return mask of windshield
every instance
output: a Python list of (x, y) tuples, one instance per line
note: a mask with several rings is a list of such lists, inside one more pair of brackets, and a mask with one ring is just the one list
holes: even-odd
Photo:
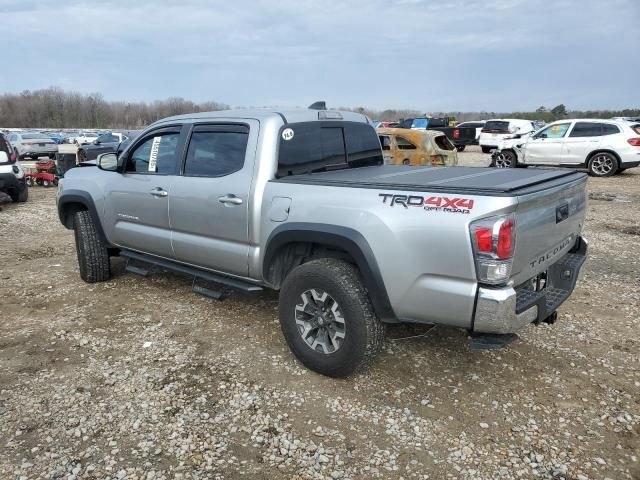
[(424, 118), (415, 118), (412, 123), (411, 128), (415, 128), (426, 129), (428, 125), (428, 119)]

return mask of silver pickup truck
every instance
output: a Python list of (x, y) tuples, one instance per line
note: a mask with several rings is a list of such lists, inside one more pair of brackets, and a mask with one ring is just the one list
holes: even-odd
[(122, 152), (100, 155), (96, 167), (71, 169), (58, 188), (58, 217), (67, 228), (74, 229), (81, 277), (91, 283), (110, 279), (110, 256), (126, 257), (128, 271), (144, 275), (164, 269), (193, 277), (194, 291), (220, 299), (228, 289), (251, 292), (267, 288), (279, 290), (279, 312), (282, 330), (293, 353), (307, 367), (330, 376), (346, 376), (366, 365), (383, 344), (386, 323), (442, 324), (469, 330), (472, 346), (492, 348), (511, 342), (516, 331), (531, 323), (554, 322), (556, 309), (571, 294), (586, 256), (586, 243), (581, 236), (586, 209), (586, 175), (569, 170), (423, 167), (385, 165), (377, 134), (361, 114), (328, 110), (303, 109), (288, 111), (246, 110), (191, 114), (167, 118), (152, 124)]

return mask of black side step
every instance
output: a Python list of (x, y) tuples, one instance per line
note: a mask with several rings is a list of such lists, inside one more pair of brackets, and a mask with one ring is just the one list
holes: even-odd
[(153, 273), (153, 268), (146, 268), (150, 266), (150, 265), (134, 260), (127, 258), (126, 266), (125, 269), (126, 271), (143, 277), (147, 277)]
[[(260, 286), (234, 278), (228, 277), (181, 264), (168, 260), (158, 258), (126, 250), (121, 250), (120, 255), (128, 259), (127, 271), (138, 274), (145, 274), (147, 276), (155, 271), (164, 270), (194, 278), (194, 286), (196, 280), (201, 279), (205, 281), (224, 285), (233, 289), (248, 293), (256, 292), (264, 289)], [(140, 264), (143, 264), (149, 268), (140, 267)], [(128, 264), (132, 264), (131, 270)], [(206, 290), (214, 290), (203, 287)], [(204, 293), (198, 290), (198, 293)]]
[(519, 338), (517, 334), (494, 334), (474, 332), (469, 335), (469, 342), (470, 348), (474, 350), (492, 350), (502, 348), (508, 345)]
[(221, 290), (212, 287), (208, 282), (206, 283), (199, 281), (195, 276), (192, 285), (192, 292), (211, 298), (215, 300), (221, 301), (225, 299), (227, 295)]

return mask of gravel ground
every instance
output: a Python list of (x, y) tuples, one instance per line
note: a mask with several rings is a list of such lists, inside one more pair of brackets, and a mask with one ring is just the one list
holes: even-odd
[[(415, 331), (403, 326), (390, 329), (391, 340), (367, 373), (343, 380), (325, 378), (301, 367), (288, 351), (277, 322), (277, 295), (236, 296), (220, 303), (191, 293), (189, 281), (164, 273), (145, 279), (122, 273), (122, 262), (113, 261), (118, 274), (111, 282), (89, 285), (79, 279), (72, 234), (57, 222), (54, 190), (34, 186), (28, 203), (4, 205), (0, 217), (0, 302), (0, 478), (239, 478), (317, 478), (494, 479), (499, 478), (608, 479), (640, 479), (640, 362), (638, 337), (640, 305), (640, 168), (612, 178), (589, 180), (590, 198), (586, 233), (591, 249), (584, 279), (559, 312), (558, 324), (524, 329), (521, 340), (498, 352), (469, 351), (464, 332), (438, 327), (419, 337), (402, 339)], [(461, 165), (485, 165), (489, 159), (474, 147), (460, 154)]]

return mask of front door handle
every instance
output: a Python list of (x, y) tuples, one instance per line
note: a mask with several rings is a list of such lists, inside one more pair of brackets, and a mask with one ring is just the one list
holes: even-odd
[(229, 194), (218, 198), (219, 202), (225, 204), (235, 205), (239, 205), (243, 203), (242, 199), (232, 194)]
[(166, 197), (168, 196), (168, 192), (164, 190), (164, 189), (160, 187), (156, 187), (150, 191), (150, 194), (157, 197)]

